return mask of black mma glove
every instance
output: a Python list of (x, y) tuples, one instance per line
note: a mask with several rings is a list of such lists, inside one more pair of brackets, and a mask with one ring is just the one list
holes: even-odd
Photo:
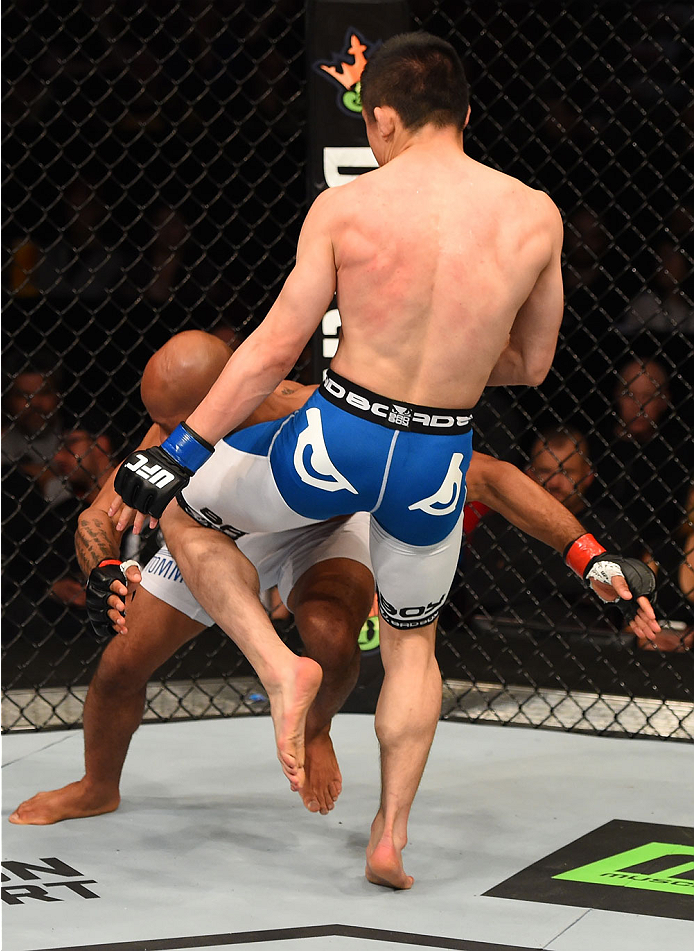
[(112, 622), (108, 616), (109, 607), (108, 598), (115, 593), (110, 589), (114, 581), (119, 581), (127, 585), (126, 570), (134, 565), (140, 568), (138, 562), (131, 560), (124, 562), (114, 559), (105, 559), (91, 571), (86, 588), (86, 607), (88, 616), (94, 630), (98, 637), (103, 638), (111, 637), (115, 633)]
[(566, 563), (587, 582), (595, 580), (609, 585), (614, 574), (622, 574), (633, 596), (631, 600), (618, 599), (614, 602), (620, 609), (627, 620), (633, 620), (638, 610), (637, 598), (644, 596), (653, 599), (656, 586), (656, 575), (640, 560), (609, 553), (603, 548), (591, 534), (586, 533), (569, 545), (564, 554)]
[(214, 447), (198, 436), (185, 423), (181, 423), (160, 446), (134, 452), (123, 463), (116, 474), (115, 489), (127, 505), (144, 514), (160, 518), (168, 504), (188, 483), (191, 477), (213, 453)]

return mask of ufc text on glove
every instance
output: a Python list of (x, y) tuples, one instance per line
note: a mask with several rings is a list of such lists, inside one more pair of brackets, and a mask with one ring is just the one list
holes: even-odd
[(144, 514), (160, 518), (168, 504), (188, 483), (191, 477), (212, 455), (214, 448), (182, 422), (160, 446), (134, 452), (122, 464), (115, 478), (115, 490), (122, 498), (125, 504)]

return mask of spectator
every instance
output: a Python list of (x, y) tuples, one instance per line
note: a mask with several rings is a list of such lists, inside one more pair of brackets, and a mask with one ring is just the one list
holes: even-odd
[[(604, 219), (587, 205), (579, 205), (567, 220), (564, 233), (564, 276), (565, 305), (560, 337), (552, 367), (540, 390), (543, 398), (538, 402), (533, 394), (522, 394), (522, 404), (531, 417), (542, 413), (546, 405), (551, 405), (557, 418), (571, 418), (584, 428), (605, 412), (605, 399), (593, 383), (613, 371), (615, 346), (623, 346), (606, 329), (612, 328), (616, 317), (623, 311), (624, 299), (614, 280), (614, 275), (622, 266)], [(580, 406), (580, 420), (576, 407)]]
[(3, 477), (3, 510), (5, 514), (3, 537), (3, 601), (5, 605), (6, 635), (10, 638), (27, 634), (38, 644), (53, 627), (68, 641), (81, 634), (86, 623), (84, 582), (81, 578), (74, 550), (74, 535), (80, 510), (93, 499), (112, 471), (110, 440), (105, 436), (94, 438), (84, 430), (73, 430), (65, 434), (51, 464), (52, 471), (59, 474), (67, 492), (52, 504), (45, 500), (39, 482), (17, 467)]
[(475, 449), (514, 464), (522, 468), (523, 460), (518, 444), (518, 435), (527, 428), (527, 419), (519, 409), (514, 397), (513, 389), (505, 387), (487, 387), (474, 410), (473, 423), (475, 434)]
[(685, 427), (672, 411), (670, 382), (664, 363), (652, 358), (630, 357), (618, 372), (613, 411), (614, 427), (607, 437), (608, 452), (598, 462), (598, 471), (605, 490), (602, 498), (619, 507), (631, 524), (635, 538), (638, 534), (654, 550), (668, 538), (681, 521), (682, 513), (678, 505), (678, 497), (689, 476), (688, 468), (682, 462), (689, 439)]
[(61, 446), (54, 456), (53, 468), (68, 484), (72, 494), (76, 499), (89, 504), (107, 480), (113, 467), (111, 462), (112, 448), (110, 438), (105, 435), (94, 437), (84, 429), (76, 429), (65, 433)]
[(3, 390), (2, 456), (3, 479), (7, 476), (8, 467), (18, 466), (29, 479), (38, 481), (42, 490), (51, 498), (51, 493), (55, 488), (55, 477), (50, 467), (50, 463), (60, 444), (60, 379), (53, 360), (48, 355), (36, 357), (32, 365), (22, 367), (17, 373), (8, 367), (5, 372), (6, 380)]
[(617, 328), (627, 336), (634, 336), (644, 331), (662, 335), (678, 332), (688, 335), (694, 335), (694, 304), (685, 289), (685, 283), (691, 271), (691, 261), (680, 246), (669, 239), (664, 239), (657, 247), (657, 268), (653, 281), (653, 287), (645, 290), (633, 300), (627, 313)]
[[(465, 581), (471, 596), (486, 615), (515, 620), (539, 629), (561, 626), (579, 629), (609, 627), (611, 614), (566, 565), (543, 544), (522, 534), (495, 513), (484, 516), (475, 529), (465, 555)], [(595, 477), (589, 455), (586, 437), (576, 428), (557, 428), (546, 431), (536, 439), (531, 449), (528, 475), (541, 485), (578, 517), (587, 530), (597, 536), (605, 546), (629, 555), (628, 533), (620, 523), (616, 512), (607, 508), (587, 506), (585, 495)]]
[(185, 242), (188, 238), (188, 228), (182, 216), (176, 210), (161, 204), (155, 210), (153, 217), (154, 236), (148, 250), (148, 262), (152, 270), (149, 282), (143, 291), (146, 297), (156, 303), (166, 302), (187, 278), (183, 258)]
[[(608, 235), (598, 215), (588, 207), (580, 207), (573, 214), (567, 223), (565, 233), (564, 252), (565, 256), (564, 285), (567, 298), (582, 292), (581, 300), (573, 308), (574, 316), (579, 317), (598, 306), (609, 285), (609, 279), (602, 265), (603, 259), (608, 249)], [(584, 300), (588, 302), (590, 306), (586, 308)]]
[(95, 186), (82, 179), (76, 179), (65, 189), (64, 202), (65, 221), (57, 239), (44, 249), (31, 279), (42, 293), (61, 298), (89, 300), (103, 300), (120, 288), (122, 282), (123, 256), (106, 234), (109, 217)]
[[(152, 230), (142, 255), (132, 270), (131, 277), (136, 286), (136, 293), (160, 311), (162, 307), (172, 305), (181, 309), (180, 321), (205, 303), (211, 308), (217, 304), (228, 306), (230, 291), (220, 276), (220, 272), (210, 258), (192, 238), (187, 221), (181, 212), (166, 204), (157, 204), (151, 214)], [(208, 325), (212, 318), (210, 313), (207, 317)]]

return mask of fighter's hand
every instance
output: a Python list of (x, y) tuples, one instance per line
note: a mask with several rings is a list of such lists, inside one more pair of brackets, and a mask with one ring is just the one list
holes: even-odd
[[(113, 515), (123, 503), (126, 508), (120, 513), (117, 529), (131, 516), (127, 508), (135, 509), (142, 516), (150, 515), (150, 527), (154, 528), (167, 506), (188, 483), (191, 477), (213, 453), (214, 448), (182, 422), (161, 445), (133, 452), (119, 468), (115, 478), (115, 489), (118, 494), (109, 508), (109, 516)], [(145, 522), (145, 518), (136, 516), (133, 531), (138, 534)]]
[(138, 584), (141, 580), (141, 570), (139, 564), (133, 560), (122, 562), (116, 559), (105, 559), (91, 571), (86, 588), (86, 604), (88, 616), (97, 637), (106, 638), (116, 633), (128, 633), (125, 618), (125, 599), (128, 593), (126, 584)]
[(108, 512), (109, 516), (112, 520), (116, 531), (121, 533), (133, 525), (133, 534), (139, 534), (149, 520), (152, 528), (156, 527), (157, 520), (149, 516), (144, 515), (131, 507), (123, 504), (119, 496), (114, 498)]
[(113, 500), (108, 513), (113, 522), (117, 532), (124, 532), (128, 527), (132, 526), (133, 534), (139, 535), (149, 522), (149, 528), (154, 529), (158, 524), (158, 519), (139, 512), (136, 509), (124, 504), (120, 496), (116, 496)]
[[(181, 465), (161, 446), (134, 452), (121, 465), (116, 475), (114, 485), (118, 495), (112, 504), (109, 513), (114, 512), (121, 502), (145, 516), (149, 515), (155, 524), (169, 503), (188, 483), (193, 471)], [(126, 507), (120, 514), (118, 527), (130, 517)], [(134, 531), (138, 534), (138, 523), (145, 521), (136, 517)]]
[(568, 548), (565, 554), (566, 563), (589, 583), (598, 596), (605, 602), (615, 602), (625, 616), (630, 630), (636, 635), (653, 641), (660, 628), (648, 596), (655, 592), (656, 580), (654, 573), (641, 561), (606, 552), (592, 535), (586, 534), (575, 540)]

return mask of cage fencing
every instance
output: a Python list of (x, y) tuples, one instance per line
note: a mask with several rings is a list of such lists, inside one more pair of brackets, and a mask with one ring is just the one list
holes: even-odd
[[(78, 725), (86, 687), (103, 646), (89, 631), (73, 541), (77, 515), (106, 469), (140, 439), (148, 427), (138, 388), (145, 362), (171, 335), (185, 329), (208, 329), (234, 344), (261, 320), (289, 271), (307, 203), (307, 76), (304, 3), (109, 0), (11, 0), (3, 16), (3, 705), (4, 731)], [(692, 403), (694, 315), (692, 296), (692, 5), (687, 3), (459, 3), (411, 0), (412, 25), (449, 39), (463, 56), (472, 90), (472, 113), (465, 139), (468, 154), (551, 194), (564, 216), (566, 309), (555, 364), (542, 387), (489, 389), (476, 412), (476, 447), (527, 469), (569, 507), (606, 547), (647, 559), (658, 573), (659, 650), (650, 650), (568, 572), (560, 556), (471, 504), (459, 573), (440, 624), (439, 657), (444, 679), (444, 717), (689, 739), (694, 736), (694, 595), (692, 588)], [(159, 719), (265, 713), (268, 708), (249, 666), (219, 631), (211, 629), (176, 655), (149, 686), (147, 716)], [(363, 631), (362, 676), (346, 709), (370, 709), (380, 681), (377, 634), (373, 623)], [(314, 383), (309, 351), (295, 369), (295, 379)]]

